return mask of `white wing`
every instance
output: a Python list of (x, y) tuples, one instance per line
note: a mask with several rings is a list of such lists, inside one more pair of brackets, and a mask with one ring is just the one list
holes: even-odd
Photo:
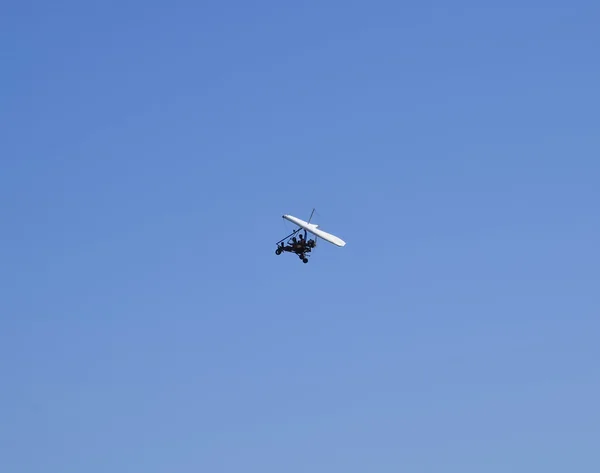
[(293, 223), (306, 230), (314, 235), (327, 241), (339, 247), (342, 247), (346, 245), (346, 242), (336, 236), (319, 229), (318, 230), (318, 225), (309, 223), (296, 217), (289, 215), (283, 215), (283, 218)]

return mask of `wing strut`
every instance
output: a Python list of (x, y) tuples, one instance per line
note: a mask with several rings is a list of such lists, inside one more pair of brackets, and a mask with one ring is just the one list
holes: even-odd
[(291, 237), (297, 233), (301, 230), (303, 229), (299, 228), (293, 231), (293, 232), (276, 243), (278, 245), (285, 240)]

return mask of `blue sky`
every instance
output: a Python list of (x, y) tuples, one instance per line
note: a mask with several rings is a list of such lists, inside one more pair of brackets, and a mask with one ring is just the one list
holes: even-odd
[[(3, 62), (0, 78), (1, 231), (0, 312), (0, 471), (23, 473), (178, 472), (449, 472), (472, 473), (598, 471), (599, 411), (600, 250), (599, 32), (597, 2), (511, 1), (488, 5), (473, 1), (409, 3), (391, 2), (142, 2), (138, 0), (90, 4), (62, 1), (5, 4), (0, 23)], [(344, 249), (321, 243), (306, 266), (291, 255), (275, 256), (273, 245), (293, 228), (280, 218), (286, 212), (306, 219), (316, 206), (315, 222), (349, 242)]]

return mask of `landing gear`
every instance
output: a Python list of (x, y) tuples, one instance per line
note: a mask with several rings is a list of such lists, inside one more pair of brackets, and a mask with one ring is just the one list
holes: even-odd
[(301, 261), (306, 264), (307, 262), (308, 264), (308, 259), (305, 255), (304, 253), (299, 253), (298, 256)]

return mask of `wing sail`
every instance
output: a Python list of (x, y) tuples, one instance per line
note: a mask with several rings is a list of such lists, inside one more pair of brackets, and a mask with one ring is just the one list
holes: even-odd
[(312, 224), (305, 221), (296, 217), (289, 215), (283, 215), (283, 218), (295, 224), (316, 236), (333, 244), (339, 247), (344, 247), (346, 244), (346, 242), (340, 238), (334, 235), (324, 231), (318, 228), (317, 229), (318, 225)]

